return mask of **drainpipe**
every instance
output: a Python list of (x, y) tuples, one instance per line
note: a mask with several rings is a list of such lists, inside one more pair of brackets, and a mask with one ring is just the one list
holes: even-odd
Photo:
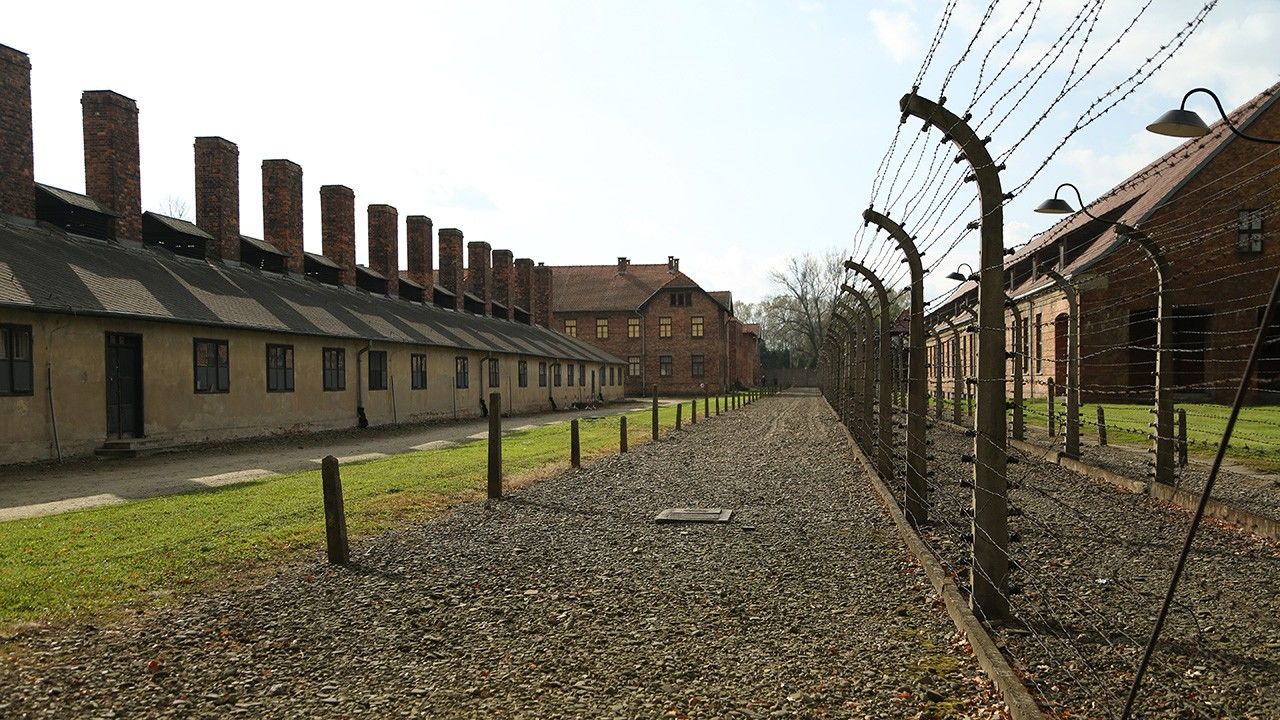
[(53, 336), (59, 331), (65, 328), (61, 323), (50, 332), (46, 341), (46, 384), (48, 405), (57, 460), (60, 464), (63, 460), (57, 423), (52, 380), (52, 364), (51, 360), (53, 356), (51, 349)]
[(356, 356), (357, 364), (356, 391), (357, 389), (357, 424), (359, 428), (367, 428), (369, 424), (365, 410), (364, 404), (363, 381), (364, 376), (363, 367), (363, 357), (371, 348), (372, 343), (369, 341), (366, 346), (359, 349)]

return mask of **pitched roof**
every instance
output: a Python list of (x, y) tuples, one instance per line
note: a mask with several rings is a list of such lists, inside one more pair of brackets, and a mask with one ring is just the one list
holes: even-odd
[(666, 287), (700, 287), (681, 271), (669, 271), (667, 264), (630, 264), (624, 273), (619, 273), (616, 265), (594, 265), (554, 266), (552, 274), (553, 300), (553, 312), (598, 311), (627, 311), (640, 309), (656, 292)]
[(193, 223), (177, 218), (150, 211), (143, 212), (143, 215), (153, 218), (174, 231), (208, 240), (212, 240), (213, 236), (201, 229)]
[(707, 294), (720, 305), (731, 315), (733, 314), (733, 301), (731, 291), (711, 291)]
[(460, 312), (321, 283), (295, 274), (283, 275), (230, 264), (177, 256), (157, 246), (132, 246), (86, 238), (51, 227), (0, 214), (0, 307), (214, 326), (377, 341), (399, 342), (620, 364), (621, 360), (583, 341), (542, 327)]
[[(1237, 139), (1221, 119), (1210, 126), (1210, 132), (1204, 136), (1187, 140), (1129, 177), (1087, 205), (1090, 212), (1107, 220), (1136, 226), (1148, 219), (1225, 147)], [(1124, 241), (1110, 224), (1095, 222), (1081, 211), (1067, 216), (1047, 230), (1037, 235), (1003, 261), (1006, 268), (1018, 264), (1034, 254), (1070, 237), (1093, 235), (1091, 244), (1059, 271), (1066, 276), (1083, 271), (1110, 253)], [(1280, 81), (1229, 113), (1230, 121), (1244, 131), (1280, 98)], [(1053, 282), (1043, 275), (1022, 282), (1010, 292), (1015, 297), (1041, 289)], [(977, 290), (977, 282), (966, 281), (958, 286), (936, 307), (942, 307)]]
[(36, 189), (52, 196), (65, 203), (87, 210), (111, 216), (119, 216), (116, 212), (86, 195), (39, 183), (35, 183)]
[(744, 334), (753, 334), (759, 336), (761, 332), (761, 325), (757, 323), (747, 323), (743, 325), (742, 330)]

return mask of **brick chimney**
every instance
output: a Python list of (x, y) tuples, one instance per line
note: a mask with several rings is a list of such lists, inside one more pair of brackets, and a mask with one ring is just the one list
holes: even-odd
[(322, 252), (324, 257), (340, 266), (339, 278), (342, 285), (354, 285), (356, 281), (355, 268), (356, 263), (355, 242), (354, 193), (349, 187), (338, 185), (325, 185), (320, 188), (321, 204), (321, 216)]
[(289, 272), (300, 274), (304, 273), (303, 236), (303, 174), (300, 165), (286, 159), (263, 160), (262, 167), (263, 238), (287, 255), (286, 266)]
[(135, 101), (112, 91), (88, 91), (81, 93), (86, 195), (117, 212), (116, 235), (121, 239), (141, 242), (140, 156), (139, 151), (138, 111)]
[(623, 257), (618, 257), (617, 262), (617, 270), (618, 274), (625, 274), (629, 266), (630, 262), (629, 258)]
[(31, 66), (27, 54), (0, 44), (0, 136), (3, 140), (0, 144), (0, 214), (8, 214), (29, 219), (35, 219), (33, 143), (31, 104)]
[(370, 204), (368, 208), (368, 255), (370, 268), (386, 278), (387, 296), (398, 297), (398, 212), (396, 208), (383, 204)]
[(492, 270), (493, 300), (506, 308), (506, 315), (502, 316), (509, 320), (515, 317), (512, 311), (513, 255), (512, 251), (504, 249), (492, 251)]
[(673, 274), (679, 271), (679, 259), (673, 256), (668, 256), (668, 272)]
[(475, 241), (467, 243), (468, 257), (468, 263), (466, 276), (467, 282), (467, 290), (479, 299), (482, 304), (484, 315), (491, 315), (492, 311), (491, 303), (492, 291), (492, 274), (490, 266), (491, 248), (489, 243), (482, 241)]
[(432, 221), (428, 216), (413, 215), (406, 218), (407, 263), (408, 267), (406, 275), (408, 279), (425, 287), (424, 296), (426, 301), (431, 303), (433, 282)]
[(455, 309), (459, 310), (463, 309), (463, 233), (460, 229), (445, 228), (438, 231), (438, 259), (439, 265), (438, 278), (440, 286), (455, 296)]
[(522, 308), (532, 314), (533, 279), (534, 261), (528, 258), (520, 258), (514, 260), (514, 284), (512, 292), (512, 301), (514, 305)]
[(552, 302), (553, 298), (552, 281), (552, 268), (539, 262), (533, 270), (533, 292), (531, 313), (533, 317), (533, 322), (546, 328), (551, 328)]
[(208, 249), (208, 255), (231, 261), (238, 261), (240, 244), (239, 207), (238, 146), (220, 137), (197, 137), (194, 144), (195, 152), (195, 197), (197, 226), (214, 237)]

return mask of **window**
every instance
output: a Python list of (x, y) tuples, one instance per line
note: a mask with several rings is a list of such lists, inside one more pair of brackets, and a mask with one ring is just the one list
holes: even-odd
[(467, 357), (459, 356), (455, 358), (455, 388), (460, 389), (464, 389), (469, 388), (469, 361)]
[(586, 386), (587, 384), (587, 375), (585, 365), (579, 363), (579, 381), (581, 385)]
[(528, 363), (524, 360), (518, 360), (518, 386), (523, 388), (528, 386)]
[(195, 393), (222, 393), (229, 392), (229, 361), (228, 340), (217, 340), (195, 339), (194, 344), (194, 357)]
[(673, 363), (672, 356), (668, 355), (664, 355), (659, 357), (660, 367), (660, 377), (670, 377), (673, 373)]
[(572, 319), (568, 319), (564, 321), (564, 333), (572, 337), (577, 337), (577, 329), (576, 320)]
[(613, 366), (609, 366), (608, 371), (608, 385), (611, 386), (615, 384), (614, 373), (615, 371)]
[(1241, 210), (1239, 214), (1238, 235), (1238, 251), (1242, 253), (1261, 253), (1263, 249), (1263, 215), (1262, 210)]
[(411, 354), (411, 389), (425, 389), (427, 385), (426, 354)]
[(294, 346), (267, 344), (266, 352), (267, 392), (291, 392), (295, 389), (294, 374)]
[(703, 354), (695, 354), (691, 356), (691, 375), (695, 377), (702, 377), (705, 373), (705, 359)]
[(628, 318), (628, 338), (637, 338), (641, 337), (641, 324), (639, 318)]
[(500, 385), (500, 375), (501, 367), (500, 360), (496, 358), (489, 358), (487, 362), (488, 368), (488, 383), (490, 388), (498, 388)]
[(575, 383), (575, 365), (571, 363), (567, 367), (567, 386), (573, 387)]
[(641, 358), (638, 356), (629, 356), (628, 361), (628, 372), (631, 377), (641, 377)]
[(387, 387), (387, 355), (385, 351), (368, 351), (368, 358), (369, 365), (368, 376), (368, 386), (370, 390), (385, 390)]
[(328, 391), (338, 391), (345, 390), (345, 350), (340, 348), (323, 348), (323, 390)]
[(704, 336), (704, 320), (703, 316), (691, 316), (691, 337), (700, 338)]
[(1038, 312), (1035, 316), (1035, 372), (1038, 374), (1043, 372), (1043, 344), (1042, 321), (1042, 315)]
[(24, 395), (33, 393), (32, 331), (30, 326), (22, 325), (0, 325), (0, 395)]
[(596, 318), (596, 337), (599, 339), (607, 339), (609, 336), (609, 327), (607, 318)]
[(562, 384), (562, 367), (560, 363), (555, 363), (553, 366), (554, 371), (553, 376), (553, 383), (555, 387), (560, 387)]
[(670, 338), (672, 333), (672, 317), (659, 317), (659, 338)]
[(547, 387), (547, 362), (539, 362), (538, 367), (538, 387)]
[(681, 291), (672, 293), (670, 297), (670, 304), (674, 307), (684, 307), (692, 304), (692, 291)]

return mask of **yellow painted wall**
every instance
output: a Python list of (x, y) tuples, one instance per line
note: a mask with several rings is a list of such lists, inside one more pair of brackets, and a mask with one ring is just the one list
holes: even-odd
[[(358, 341), (166, 323), (0, 310), (0, 322), (32, 326), (34, 388), (31, 396), (0, 396), (0, 464), (55, 458), (47, 375), (51, 371), (58, 434), (64, 457), (88, 455), (106, 440), (105, 333), (134, 333), (142, 336), (144, 429), (147, 438), (184, 444), (284, 433), (355, 427), (358, 383), (363, 387), (365, 411), (371, 426), (480, 416), (480, 394), (490, 392), (483, 353), (431, 346)], [(499, 355), (504, 412), (518, 414), (549, 410), (551, 394), (560, 408), (591, 398), (589, 386), (538, 387), (538, 363), (556, 360), (534, 356)], [(230, 390), (226, 393), (194, 393), (193, 342), (196, 337), (229, 341)], [(266, 344), (290, 344), (294, 346), (295, 388), (293, 392), (266, 391)], [(346, 390), (323, 391), (322, 347), (344, 347), (346, 355)], [(357, 377), (357, 353), (366, 347), (388, 352), (388, 389), (368, 390), (368, 358), (361, 360), (362, 375)], [(410, 354), (427, 355), (427, 389), (411, 389)], [(470, 382), (467, 389), (455, 389), (455, 357), (469, 357)], [(622, 384), (601, 387), (598, 380), (603, 364), (584, 363), (597, 372), (597, 389), (609, 401), (623, 397)], [(517, 387), (518, 360), (529, 362), (528, 387)]]

